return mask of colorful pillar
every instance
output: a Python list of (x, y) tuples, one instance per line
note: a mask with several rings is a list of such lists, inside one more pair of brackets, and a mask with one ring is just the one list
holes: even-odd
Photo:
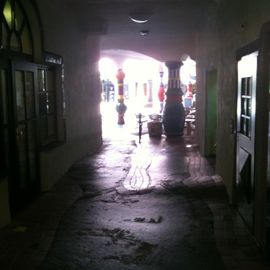
[(182, 101), (183, 94), (180, 85), (180, 68), (183, 62), (177, 61), (170, 61), (165, 63), (168, 69), (168, 88), (166, 92), (166, 98), (164, 110), (163, 115), (163, 123), (166, 136), (183, 136), (185, 117), (185, 113)]
[(164, 72), (162, 71), (158, 72), (160, 73), (160, 84), (158, 92), (158, 97), (160, 104), (160, 115), (163, 111), (164, 104), (165, 94), (165, 90), (163, 82), (163, 76)]
[(125, 124), (124, 117), (125, 112), (127, 108), (125, 104), (124, 103), (124, 81), (125, 75), (122, 69), (118, 69), (116, 76), (118, 83), (118, 102), (116, 106), (116, 109), (118, 113), (118, 124), (121, 125)]

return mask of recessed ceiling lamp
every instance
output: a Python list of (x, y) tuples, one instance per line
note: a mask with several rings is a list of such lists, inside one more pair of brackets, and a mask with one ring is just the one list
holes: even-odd
[(129, 17), (133, 22), (143, 24), (141, 23), (145, 23), (149, 21), (151, 14), (142, 12), (133, 12), (135, 13), (131, 13), (130, 12)]
[(140, 36), (145, 36), (149, 35), (149, 31), (147, 30), (141, 30), (140, 32)]

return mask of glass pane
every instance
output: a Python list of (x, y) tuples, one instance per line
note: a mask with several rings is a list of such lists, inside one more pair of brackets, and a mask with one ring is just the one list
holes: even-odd
[(19, 127), (18, 125), (16, 132), (16, 136), (17, 142), (19, 167), (20, 179), (20, 188), (22, 189), (26, 187), (27, 183), (27, 152), (26, 133), (26, 129), (25, 125), (20, 125)]
[(1, 46), (3, 47), (1, 48), (7, 48), (8, 40), (8, 32), (6, 28), (6, 26), (3, 22), (2, 25), (2, 37), (1, 35), (2, 41), (0, 42), (2, 42)]
[(251, 116), (251, 99), (247, 99), (246, 102), (247, 102), (246, 105), (246, 111), (248, 116)]
[(56, 133), (56, 128), (55, 115), (52, 115), (48, 116), (48, 136), (50, 137), (55, 135)]
[(53, 93), (48, 93), (47, 98), (47, 113), (54, 113), (56, 111), (55, 104), (55, 98), (54, 93), (52, 94)]
[(36, 161), (36, 143), (35, 139), (36, 137), (35, 133), (36, 131), (35, 126), (33, 122), (30, 122), (28, 125), (28, 154), (29, 160), (30, 176), (30, 180), (31, 182), (35, 182), (37, 180)]
[(10, 29), (12, 29), (12, 24), (13, 18), (12, 13), (12, 9), (10, 0), (7, 0), (3, 10), (3, 14), (6, 21)]
[(47, 101), (46, 103), (47, 98), (47, 94), (45, 93), (39, 93), (39, 113), (42, 115), (47, 113), (47, 105), (46, 107)]
[(1, 144), (2, 152), (1, 150), (0, 161), (0, 176), (6, 175), (7, 169), (9, 165), (9, 160), (8, 143), (8, 132), (7, 128), (4, 128), (0, 130), (1, 134), (0, 133)]
[(43, 142), (47, 139), (48, 135), (47, 137), (48, 132), (47, 127), (47, 116), (43, 116), (45, 117), (40, 118), (39, 123), (39, 128), (40, 134), (39, 132), (41, 142)]
[(9, 141), (8, 130), (6, 127), (4, 130), (4, 144), (5, 152), (4, 150), (5, 156), (5, 162), (4, 160), (6, 168), (9, 168), (9, 162), (10, 158), (9, 151)]
[(252, 92), (252, 77), (248, 77), (247, 80), (247, 95), (250, 96), (251, 96)]
[(25, 109), (24, 90), (24, 75), (22, 71), (17, 71), (15, 72), (16, 84), (16, 96), (17, 114), (17, 120), (20, 121), (25, 120)]
[(242, 78), (241, 81), (241, 94), (242, 96), (245, 95), (245, 78)]
[(26, 103), (27, 115), (27, 119), (30, 119), (35, 117), (35, 104), (34, 91), (34, 87), (33, 72), (25, 72), (25, 91)]
[(10, 49), (13, 50), (18, 51), (22, 50), (20, 48), (20, 41), (17, 35), (13, 32), (12, 33), (10, 39)]
[(48, 70), (47, 73), (47, 91), (54, 91), (54, 79), (53, 72), (52, 70)]
[(245, 98), (241, 98), (241, 114), (243, 115), (247, 114), (246, 113), (245, 107), (246, 109), (245, 103), (246, 99)]
[(7, 89), (6, 74), (6, 70), (2, 69), (1, 70), (0, 76), (1, 84), (1, 102), (2, 112), (3, 120), (3, 124), (7, 124), (8, 122), (7, 105), (7, 95), (6, 97)]
[(21, 35), (22, 49), (22, 51), (23, 53), (32, 55), (32, 45), (31, 41), (29, 28), (28, 28), (26, 24), (25, 24)]
[(250, 137), (251, 135), (250, 120), (251, 119), (246, 119), (246, 136)]
[(22, 26), (24, 17), (22, 11), (16, 1), (15, 3), (15, 28), (17, 32), (20, 32), (20, 30)]
[(241, 83), (241, 115), (242, 117), (240, 119), (240, 132), (245, 135), (249, 137), (251, 136), (251, 106), (252, 84), (252, 77), (245, 77), (247, 78), (242, 78)]
[(245, 132), (246, 130), (246, 126), (245, 123), (246, 125), (245, 118), (241, 117), (240, 126), (241, 124), (240, 128), (240, 132), (243, 134), (247, 133)]
[(38, 79), (39, 91), (41, 92), (46, 90), (45, 87), (45, 70), (40, 70), (42, 69), (38, 70)]

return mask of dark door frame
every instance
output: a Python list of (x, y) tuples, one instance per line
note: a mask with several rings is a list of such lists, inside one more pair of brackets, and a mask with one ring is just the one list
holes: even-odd
[[(7, 102), (8, 112), (8, 152), (10, 154), (4, 153), (4, 159), (9, 159), (6, 161), (9, 165), (5, 170), (5, 176), (8, 178), (9, 192), (10, 210), (12, 215), (14, 214), (33, 198), (40, 194), (39, 164), (37, 124), (38, 116), (37, 84), (37, 65), (28, 61), (28, 60), (21, 57), (6, 57), (7, 58), (0, 57), (0, 68), (6, 69), (7, 85), (7, 92), (8, 98)], [(33, 77), (33, 93), (35, 110), (32, 122), (34, 127), (34, 143), (31, 147), (35, 149), (31, 153), (35, 155), (34, 159), (36, 180), (31, 183), (30, 182), (24, 187), (22, 187), (20, 175), (19, 171), (20, 165), (18, 150), (17, 139), (17, 118), (18, 118), (16, 106), (16, 87), (15, 74), (16, 70), (24, 72), (31, 72)], [(30, 170), (29, 157), (27, 157), (27, 175), (30, 176)], [(4, 144), (4, 135), (1, 130), (1, 144)], [(26, 140), (29, 140), (28, 132), (25, 133)], [(27, 152), (29, 149), (29, 145), (27, 141), (26, 146)], [(26, 155), (30, 155), (28, 151)]]

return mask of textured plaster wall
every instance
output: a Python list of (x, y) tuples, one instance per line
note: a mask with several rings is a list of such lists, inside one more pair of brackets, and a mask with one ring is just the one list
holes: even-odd
[(198, 35), (197, 46), (197, 62), (198, 68), (197, 75), (198, 79), (197, 114), (197, 138), (202, 152), (204, 152), (205, 132), (204, 128), (205, 120), (205, 75), (207, 70), (217, 69), (218, 75), (218, 79), (217, 114), (218, 118), (217, 129), (217, 152), (216, 167), (217, 173), (221, 175), (224, 180), (227, 187), (230, 198), (233, 199), (233, 190), (235, 178), (234, 174), (235, 154), (235, 136), (231, 131), (231, 119), (236, 120), (236, 104), (237, 82), (237, 64), (236, 53), (238, 49), (255, 40), (259, 37), (261, 26), (270, 19), (269, 11), (270, 7), (270, 2), (265, 0), (257, 1), (248, 0), (248, 1), (241, 0), (237, 1), (230, 0), (221, 2), (222, 3), (220, 7), (214, 6), (209, 10), (208, 18), (203, 31)]
[(44, 33), (44, 50), (59, 54), (63, 57), (64, 63), (64, 82), (66, 106), (66, 129), (67, 141), (65, 144), (48, 151), (41, 153), (41, 184), (43, 190), (47, 189), (71, 166), (73, 162), (79, 159), (83, 156), (97, 149), (101, 144), (101, 118), (99, 108), (101, 89), (98, 70), (99, 50), (99, 37), (89, 32), (85, 29), (80, 28), (73, 16), (72, 12), (54, 3), (52, 4), (48, 1), (38, 1)]

